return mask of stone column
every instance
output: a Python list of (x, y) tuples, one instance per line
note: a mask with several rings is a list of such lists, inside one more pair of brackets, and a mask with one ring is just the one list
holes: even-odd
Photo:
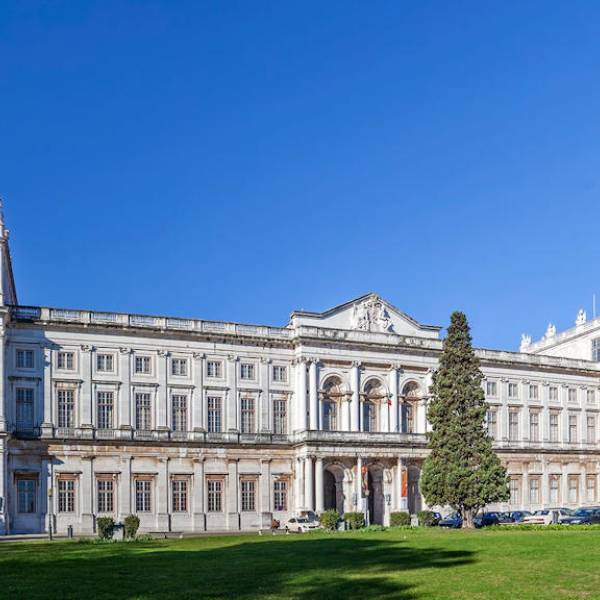
[[(91, 533), (94, 528), (94, 493), (95, 489), (94, 472), (94, 455), (87, 455), (82, 458), (81, 491), (82, 530), (84, 533)], [(57, 498), (52, 498), (56, 509)]]
[(271, 417), (272, 407), (270, 393), (270, 379), (269, 375), (272, 359), (262, 358), (260, 364), (260, 379), (262, 391), (258, 396), (257, 401), (260, 406), (259, 415), (260, 420), (257, 424), (257, 431), (268, 433), (272, 431), (272, 415)]
[(204, 415), (204, 395), (203, 384), (204, 362), (205, 355), (200, 353), (193, 353), (193, 379), (194, 387), (192, 395), (192, 430), (195, 432), (201, 432), (205, 430), (203, 415)]
[(548, 382), (543, 382), (541, 387), (542, 401), (542, 407), (539, 418), (540, 420), (540, 438), (543, 444), (547, 444), (550, 440), (549, 429), (549, 420), (550, 416), (549, 405), (549, 386)]
[(43, 411), (42, 436), (45, 437), (52, 437), (53, 433), (53, 409), (52, 386), (52, 350), (50, 346), (45, 346), (43, 349), (44, 360), (43, 377), (43, 399), (42, 397)]
[[(0, 324), (0, 432), (4, 432), (7, 431), (6, 413), (6, 406), (7, 398), (5, 392), (5, 373), (7, 366), (5, 359), (5, 347), (4, 326)], [(3, 524), (0, 521), (0, 532)], [(2, 497), (1, 492), (0, 497)]]
[(7, 499), (7, 456), (5, 440), (0, 437), (0, 535), (7, 534), (7, 505), (6, 507)]
[(542, 473), (540, 479), (540, 502), (543, 508), (549, 505), (549, 481), (548, 464), (545, 458), (542, 461)]
[(228, 529), (235, 530), (239, 530), (241, 525), (240, 521), (239, 500), (239, 478), (238, 459), (230, 459), (228, 462), (228, 475), (226, 483), (226, 502), (228, 514)]
[(205, 531), (206, 529), (204, 502), (204, 458), (199, 458), (194, 460), (193, 465), (194, 472), (193, 479), (193, 496), (192, 500), (193, 522), (193, 527), (194, 531)]
[(169, 429), (168, 424), (168, 368), (169, 352), (162, 350), (157, 350), (157, 370), (158, 386), (156, 392), (157, 410), (156, 429), (164, 432)]
[(158, 475), (156, 485), (156, 499), (157, 521), (157, 531), (170, 531), (170, 522), (169, 499), (170, 492), (169, 469), (169, 457), (158, 459)]
[(321, 457), (317, 457), (315, 463), (315, 509), (318, 514), (324, 511), (324, 473), (323, 460)]
[(305, 468), (304, 479), (304, 505), (306, 510), (314, 510), (313, 497), (313, 461), (312, 457), (306, 457), (304, 463)]
[(296, 364), (296, 375), (297, 381), (296, 388), (297, 392), (296, 396), (297, 410), (297, 415), (296, 428), (299, 432), (308, 429), (307, 418), (307, 389), (306, 366), (305, 359), (299, 358)]
[(131, 388), (131, 366), (130, 361), (131, 353), (131, 349), (123, 347), (120, 350), (120, 368), (123, 385), (121, 387), (121, 391), (119, 405), (119, 413), (118, 417), (119, 425), (119, 429), (126, 431), (132, 431), (132, 402), (131, 397), (132, 393)]
[(81, 360), (80, 370), (82, 377), (82, 381), (80, 393), (80, 407), (79, 416), (80, 414), (79, 426), (83, 428), (93, 428), (93, 410), (92, 377), (91, 373), (92, 363), (92, 354), (93, 348), (88, 345), (81, 345), (81, 350), (80, 354)]
[(304, 506), (304, 460), (298, 457), (295, 461), (295, 489), (294, 504), (295, 512), (298, 513)]
[(391, 400), (390, 413), (390, 432), (398, 432), (398, 370), (396, 366), (393, 365), (389, 373), (389, 383)]
[(133, 458), (130, 456), (123, 456), (121, 459), (121, 472), (119, 477), (113, 485), (118, 485), (117, 494), (119, 520), (123, 520), (128, 515), (133, 514), (131, 498), (132, 496), (132, 484), (131, 480), (132, 466), (132, 462)]
[(271, 524), (273, 516), (273, 512), (271, 486), (271, 459), (260, 459), (260, 475), (258, 481), (258, 510), (260, 517), (260, 528), (269, 528)]
[(428, 398), (424, 396), (418, 403), (418, 420), (416, 424), (416, 433), (425, 434), (427, 430), (427, 404)]
[(316, 430), (319, 428), (318, 415), (318, 369), (316, 360), (311, 360), (309, 368), (309, 402), (310, 424), (310, 430)]
[(239, 402), (237, 386), (237, 374), (239, 357), (234, 355), (229, 355), (227, 362), (227, 379), (228, 389), (225, 416), (227, 427), (227, 431), (239, 431)]
[(351, 410), (351, 431), (360, 431), (360, 362), (354, 362), (351, 371), (351, 387), (352, 391)]

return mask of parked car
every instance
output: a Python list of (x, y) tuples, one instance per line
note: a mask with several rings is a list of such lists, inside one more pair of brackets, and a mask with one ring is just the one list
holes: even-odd
[(431, 526), (437, 526), (442, 519), (442, 517), (441, 513), (437, 512), (433, 512), (433, 518), (431, 522)]
[(474, 518), (474, 525), (478, 528), (486, 526), (502, 524), (510, 524), (513, 522), (511, 517), (509, 513), (503, 512), (497, 512), (485, 512), (481, 513)]
[(536, 511), (533, 514), (526, 517), (522, 520), (522, 524), (539, 524), (543, 525), (554, 524), (562, 524), (567, 525), (572, 523), (574, 519), (573, 514), (575, 513), (571, 509), (563, 508), (553, 508), (549, 509), (545, 509)]
[(438, 524), (440, 527), (457, 528), (462, 528), (462, 519), (458, 513), (454, 513), (441, 519)]
[(315, 525), (319, 528), (320, 524), (317, 513), (311, 510), (307, 510), (305, 511), (300, 511), (299, 513), (299, 517), (302, 518), (306, 518), (309, 522), (317, 524)]
[(527, 517), (532, 515), (533, 514), (529, 511), (513, 511), (509, 513), (511, 520), (514, 523), (520, 523)]
[(314, 530), (319, 528), (318, 522), (314, 522), (309, 521), (306, 517), (291, 517), (287, 522), (285, 526), (285, 530), (290, 532), (303, 533)]
[(573, 519), (570, 524), (596, 524), (600, 523), (600, 509), (594, 508), (581, 508), (573, 512)]

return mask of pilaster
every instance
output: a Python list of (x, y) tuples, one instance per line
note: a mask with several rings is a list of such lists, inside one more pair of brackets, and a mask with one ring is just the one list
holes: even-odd
[(309, 370), (309, 403), (310, 425), (310, 430), (316, 430), (319, 428), (318, 415), (318, 370), (317, 361), (313, 359), (310, 363)]
[(351, 370), (351, 388), (352, 392), (351, 407), (351, 431), (359, 431), (360, 423), (360, 362), (353, 362)]

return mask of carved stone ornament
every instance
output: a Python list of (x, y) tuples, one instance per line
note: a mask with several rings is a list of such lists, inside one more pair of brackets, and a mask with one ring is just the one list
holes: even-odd
[(553, 323), (549, 323), (546, 331), (545, 338), (551, 338), (555, 337), (556, 333), (556, 327)]
[(520, 351), (523, 352), (525, 351), (531, 346), (532, 340), (531, 336), (524, 333), (521, 336)]
[(381, 299), (376, 296), (372, 296), (359, 303), (354, 305), (352, 319), (352, 328), (358, 330), (370, 332), (393, 332), (393, 326), (390, 317), (384, 304)]
[(581, 308), (578, 312), (577, 317), (575, 323), (576, 326), (581, 326), (585, 324), (587, 320), (587, 316), (585, 311)]

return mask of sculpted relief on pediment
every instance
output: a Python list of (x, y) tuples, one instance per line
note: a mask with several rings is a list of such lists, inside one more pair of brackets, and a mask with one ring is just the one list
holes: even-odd
[(359, 303), (354, 304), (352, 318), (352, 328), (358, 330), (370, 332), (379, 332), (394, 333), (394, 328), (390, 316), (385, 305), (379, 297), (372, 297), (366, 299)]

